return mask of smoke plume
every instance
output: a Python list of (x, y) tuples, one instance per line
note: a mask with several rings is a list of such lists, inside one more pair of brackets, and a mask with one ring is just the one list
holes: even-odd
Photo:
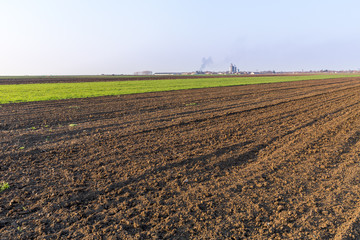
[(202, 63), (200, 69), (201, 71), (205, 69), (207, 67), (213, 63), (212, 58), (210, 57), (207, 58), (203, 57), (202, 59)]

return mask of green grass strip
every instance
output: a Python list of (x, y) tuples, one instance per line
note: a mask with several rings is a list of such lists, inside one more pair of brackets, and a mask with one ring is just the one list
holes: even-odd
[(308, 75), (306, 76), (283, 76), (249, 77), (214, 78), (184, 79), (154, 80), (128, 81), (96, 82), (68, 83), (55, 83), (33, 84), (0, 85), (0, 104), (23, 102), (40, 101), (78, 98), (130, 94), (153, 92), (202, 88), (230, 86), (267, 83), (284, 82), (306, 80), (327, 79), (332, 78), (355, 77), (359, 77), (359, 75)]

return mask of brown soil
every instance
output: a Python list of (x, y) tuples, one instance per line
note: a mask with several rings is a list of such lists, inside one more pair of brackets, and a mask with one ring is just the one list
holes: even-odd
[(203, 89), (59, 101), (40, 102), (2, 105), (0, 109), (0, 181), (8, 182), (11, 188), (0, 193), (0, 239), (55, 239), (60, 238), (93, 239), (109, 238), (120, 239), (245, 239), (359, 239), (360, 233), (360, 78), (350, 78)]

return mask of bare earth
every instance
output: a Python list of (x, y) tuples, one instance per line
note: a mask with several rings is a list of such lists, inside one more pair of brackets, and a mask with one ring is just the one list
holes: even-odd
[(11, 187), (0, 194), (0, 239), (170, 239), (360, 239), (360, 78), (347, 78), (192, 90), (82, 99), (1, 105), (0, 110), (0, 181), (7, 181)]

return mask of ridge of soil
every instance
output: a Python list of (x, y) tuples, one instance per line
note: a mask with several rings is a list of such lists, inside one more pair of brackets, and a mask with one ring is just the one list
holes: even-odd
[(60, 238), (95, 239), (105, 238), (122, 239), (353, 239), (359, 238), (360, 188), (360, 78), (305, 81), (190, 90), (29, 103), (5, 104), (0, 107), (0, 181), (8, 181), (10, 188), (0, 193), (0, 239), (56, 239)]

